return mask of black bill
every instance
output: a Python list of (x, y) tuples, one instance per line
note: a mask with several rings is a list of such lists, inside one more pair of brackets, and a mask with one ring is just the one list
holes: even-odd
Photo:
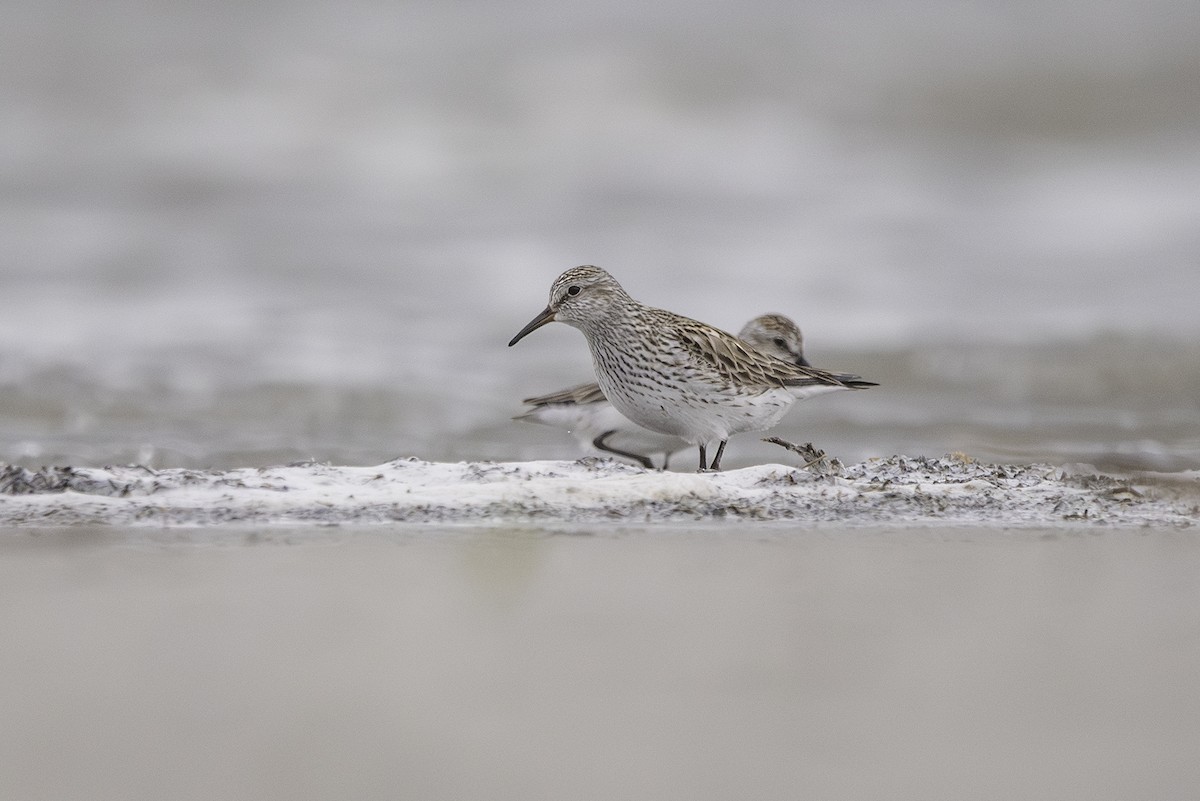
[(508, 344), (509, 347), (513, 346), (520, 340), (530, 333), (546, 324), (555, 320), (555, 311), (547, 307), (524, 327), (517, 335), (512, 338)]

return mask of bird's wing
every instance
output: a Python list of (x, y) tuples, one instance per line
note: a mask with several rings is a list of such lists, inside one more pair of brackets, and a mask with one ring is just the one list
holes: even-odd
[(553, 393), (524, 399), (522, 403), (535, 407), (548, 405), (563, 404), (581, 405), (602, 402), (606, 399), (598, 384), (593, 382), (579, 385)]
[(699, 362), (715, 368), (723, 377), (742, 385), (771, 387), (814, 386), (844, 387), (849, 389), (873, 385), (862, 381), (856, 376), (840, 375), (816, 368), (802, 366), (776, 358), (753, 349), (731, 334), (702, 324), (679, 326), (677, 333), (687, 352)]

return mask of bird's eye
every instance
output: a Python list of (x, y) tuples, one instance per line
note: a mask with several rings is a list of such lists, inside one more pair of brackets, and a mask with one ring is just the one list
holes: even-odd
[(581, 290), (581, 287), (577, 285), (571, 285), (567, 291), (567, 295), (571, 296), (575, 296), (579, 294)]
[(783, 338), (777, 337), (772, 340), (774, 345), (780, 348), (785, 348), (787, 345), (786, 341)]

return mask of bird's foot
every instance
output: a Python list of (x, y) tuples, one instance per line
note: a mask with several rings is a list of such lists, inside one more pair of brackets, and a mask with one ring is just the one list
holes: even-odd
[(775, 437), (763, 438), (764, 442), (778, 445), (799, 455), (804, 461), (803, 468), (821, 476), (841, 475), (844, 468), (838, 459), (828, 457), (825, 451), (817, 448), (811, 443), (800, 445)]

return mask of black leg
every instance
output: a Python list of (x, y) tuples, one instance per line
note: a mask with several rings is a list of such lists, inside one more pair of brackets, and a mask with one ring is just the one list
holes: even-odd
[(637, 462), (647, 469), (654, 469), (652, 461), (646, 456), (629, 452), (623, 451), (607, 445), (605, 441), (608, 437), (615, 433), (615, 431), (609, 431), (600, 435), (593, 440), (592, 444), (599, 450), (611, 453), (615, 455), (631, 459)]
[(699, 471), (703, 472), (707, 470), (707, 461), (705, 444), (699, 444)]
[(727, 440), (722, 440), (719, 444), (718, 448), (709, 469), (714, 471), (718, 471), (723, 452), (727, 443)]

